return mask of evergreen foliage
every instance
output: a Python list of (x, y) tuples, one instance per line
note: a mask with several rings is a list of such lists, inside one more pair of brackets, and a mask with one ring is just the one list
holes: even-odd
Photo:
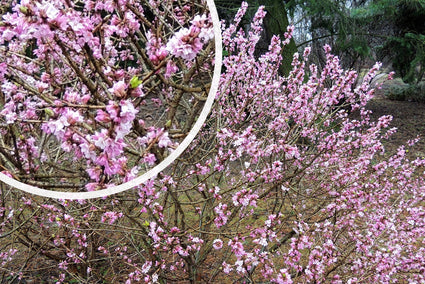
[[(248, 0), (249, 8), (241, 24), (246, 25), (260, 5), (264, 5), (268, 13), (264, 20), (264, 27), (263, 42), (269, 42), (272, 34), (282, 35), (290, 23), (287, 19), (303, 20), (308, 22), (308, 30), (303, 32), (311, 33), (311, 38), (301, 42), (293, 41), (282, 50), (283, 62), (280, 72), (285, 74), (290, 65), (290, 60), (297, 49), (311, 44), (318, 61), (324, 63), (324, 56), (321, 48), (324, 44), (328, 44), (332, 47), (333, 53), (340, 57), (345, 68), (359, 69), (364, 65), (376, 61), (390, 61), (395, 71), (407, 83), (419, 83), (423, 78), (425, 71), (425, 0), (375, 0), (371, 1), (341, 0)], [(241, 1), (220, 0), (215, 2), (219, 8), (222, 17), (227, 18), (240, 6)], [(263, 52), (260, 41), (259, 50)]]

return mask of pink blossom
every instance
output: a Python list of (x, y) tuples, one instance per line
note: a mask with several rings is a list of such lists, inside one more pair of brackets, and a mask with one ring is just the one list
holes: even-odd
[(146, 155), (143, 160), (145, 160), (143, 161), (149, 165), (149, 166), (153, 166), (155, 164), (156, 160), (156, 158), (154, 154), (150, 153)]
[(110, 211), (108, 212), (106, 212), (102, 215), (101, 222), (108, 222), (109, 224), (113, 224), (117, 219), (122, 217), (124, 215), (121, 213)]
[(67, 264), (69, 264), (65, 261), (61, 261), (63, 262), (60, 262), (58, 266), (60, 268), (58, 269), (67, 270), (68, 268)]
[(169, 78), (178, 71), (178, 67), (177, 66), (174, 62), (170, 60), (169, 62), (168, 60), (166, 67), (166, 71), (164, 75), (167, 78)]
[(225, 262), (222, 263), (223, 268), (223, 272), (226, 274), (228, 274), (234, 269), (230, 266), (232, 265), (230, 265)]
[(117, 96), (117, 97), (122, 98), (120, 97), (125, 97), (127, 93), (128, 86), (122, 79), (121, 81), (115, 82), (113, 86), (108, 90), (111, 92)]
[(192, 25), (200, 29), (199, 34), (199, 38), (205, 43), (214, 38), (214, 33), (211, 19), (204, 14), (202, 15), (196, 15), (192, 21), (191, 20)]
[(168, 136), (168, 132), (164, 132), (160, 137), (158, 143), (158, 147), (163, 148), (164, 148), (168, 147), (172, 145), (172, 141), (170, 140)]
[(282, 269), (278, 272), (280, 272), (275, 280), (276, 283), (283, 284), (290, 284), (294, 282), (291, 280), (291, 276), (287, 269)]
[(223, 241), (220, 239), (216, 239), (213, 241), (213, 245), (214, 249), (218, 250), (222, 248), (223, 244)]
[(111, 118), (108, 113), (102, 110), (98, 110), (97, 113), (96, 118), (95, 116), (96, 121), (103, 122), (107, 123), (111, 121)]
[(162, 41), (161, 39), (156, 37), (151, 31), (148, 31), (146, 35), (147, 39), (148, 40), (146, 50), (147, 48), (147, 54), (149, 58), (154, 65), (157, 65), (167, 57), (168, 53), (168, 51), (164, 45), (162, 45)]
[(176, 57), (180, 57), (186, 60), (193, 60), (197, 55), (201, 49), (202, 49), (203, 45), (201, 41), (198, 37), (200, 31), (195, 28), (187, 29), (189, 28), (182, 28), (170, 39), (166, 46), (166, 50)]

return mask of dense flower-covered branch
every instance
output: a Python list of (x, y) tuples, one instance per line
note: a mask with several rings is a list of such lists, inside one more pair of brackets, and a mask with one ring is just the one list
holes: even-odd
[[(21, 156), (13, 159), (7, 153), (1, 157), (13, 166), (7, 169), (12, 175), (31, 184), (39, 184), (49, 177), (47, 173), (52, 164), (60, 160), (67, 173), (61, 170), (63, 179), (69, 177), (69, 172), (82, 177), (81, 182), (77, 179), (62, 181), (56, 178), (56, 183), (62, 183), (72, 190), (82, 190), (81, 184), (87, 184), (85, 190), (95, 190), (128, 180), (157, 164), (170, 152), (189, 131), (201, 109), (210, 79), (213, 51), (212, 44), (213, 32), (205, 1), (183, 1), (177, 4), (172, 1), (157, 3), (153, 1), (90, 1), (86, 3), (57, 1), (23, 1), (13, 4), (3, 16), (0, 43), (3, 47), (0, 52), (3, 103), (0, 118), (3, 123), (1, 129), (4, 136), (10, 136), (11, 140), (3, 139), (3, 152), (14, 153)], [(44, 180), (34, 172), (43, 172)], [(197, 13), (202, 16), (189, 16)], [(189, 28), (190, 34), (185, 34)]]

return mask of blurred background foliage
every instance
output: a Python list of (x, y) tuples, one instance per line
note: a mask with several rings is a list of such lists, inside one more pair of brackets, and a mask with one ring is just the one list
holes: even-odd
[[(312, 59), (321, 66), (324, 62), (323, 44), (329, 44), (332, 48), (332, 52), (340, 57), (343, 67), (359, 71), (377, 61), (381, 61), (388, 70), (394, 70), (397, 76), (411, 86), (417, 85), (424, 79), (425, 67), (425, 0), (261, 0), (247, 0), (249, 7), (242, 23), (242, 28), (247, 25), (260, 5), (264, 5), (268, 13), (264, 21), (265, 32), (258, 48), (259, 53), (266, 49), (270, 41), (271, 35), (276, 34), (283, 38), (283, 34), (289, 24), (293, 24), (295, 28), (294, 40), (282, 50), (284, 59), (280, 70), (282, 74), (287, 74), (294, 53), (308, 46), (312, 46)], [(242, 0), (215, 0), (221, 18), (229, 22), (241, 4)]]

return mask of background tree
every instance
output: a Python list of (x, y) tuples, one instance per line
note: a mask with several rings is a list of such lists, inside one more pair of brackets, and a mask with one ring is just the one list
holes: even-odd
[[(250, 5), (241, 23), (242, 26), (247, 26), (260, 6), (264, 6), (267, 13), (263, 20), (263, 32), (261, 35), (261, 39), (256, 48), (257, 55), (261, 54), (267, 51), (269, 43), (274, 35), (278, 35), (283, 39), (288, 27), (289, 22), (286, 5), (286, 1), (278, 0), (250, 0), (246, 2)], [(289, 42), (282, 51), (282, 61), (278, 71), (283, 75), (288, 75), (291, 69), (292, 57), (297, 50), (296, 43), (292, 37)], [(218, 8), (219, 13), (222, 18), (227, 19), (231, 18), (234, 13), (241, 5), (242, 1), (237, 1), (219, 0), (215, 2)]]
[[(249, 11), (255, 11), (260, 5), (264, 6), (267, 13), (264, 21), (262, 38), (257, 49), (259, 53), (264, 51), (273, 34), (282, 36), (286, 31), (289, 21), (289, 16), (292, 20), (292, 24), (296, 24), (297, 28), (295, 35), (296, 40), (292, 39), (289, 44), (282, 51), (283, 58), (280, 70), (281, 74), (288, 74), (284, 69), (290, 68), (292, 55), (300, 48), (310, 45), (313, 47), (312, 52), (316, 59), (323, 64), (325, 60), (322, 48), (323, 44), (329, 44), (332, 48), (334, 53), (342, 58), (342, 63), (344, 67), (353, 68), (355, 64), (359, 65), (359, 61), (366, 58), (369, 53), (369, 49), (367, 39), (357, 19), (350, 15), (350, 7), (358, 6), (364, 4), (363, 2), (349, 1), (318, 1), (314, 0), (304, 1), (291, 0), (287, 1), (279, 0), (252, 0), (248, 2), (250, 6), (247, 13), (244, 17), (245, 21), (252, 19), (253, 14)], [(232, 2), (221, 0), (216, 3), (222, 9), (220, 14), (226, 18), (226, 11), (231, 11), (241, 3), (237, 1)]]
[(378, 54), (378, 59), (390, 58), (393, 63), (393, 67), (404, 81), (410, 83), (418, 83), (423, 79), (425, 64), (425, 1), (399, 0), (378, 0), (369, 2), (365, 5), (353, 11), (354, 15), (359, 18), (365, 19), (367, 25), (372, 26), (377, 20), (386, 23), (388, 27), (382, 25), (380, 34), (386, 36), (386, 39), (381, 46), (373, 46)]
[[(263, 0), (265, 1), (251, 0), (245, 21), (252, 18), (252, 13), (259, 5), (263, 5), (268, 13), (264, 20), (264, 32), (262, 36), (265, 42), (269, 42), (271, 34), (282, 35), (289, 23), (288, 17), (296, 26), (295, 41), (291, 40), (290, 44), (282, 51), (283, 63), (280, 70), (282, 74), (286, 74), (284, 70), (290, 67), (289, 59), (294, 52), (307, 46), (312, 46), (312, 60), (322, 65), (325, 61), (325, 57), (321, 47), (326, 43), (332, 47), (333, 53), (339, 56), (344, 67), (359, 70), (365, 66), (377, 60), (392, 63), (392, 67), (403, 80), (410, 83), (417, 83), (422, 80), (424, 73), (425, 50), (424, 43), (424, 19), (425, 1), (400, 0), (352, 1), (343, 0), (329, 1), (309, 0), (305, 1), (295, 0)], [(220, 0), (216, 5), (221, 8), (221, 16), (226, 17), (226, 11), (233, 11), (241, 2)], [(262, 41), (257, 48), (258, 52), (264, 51)]]

